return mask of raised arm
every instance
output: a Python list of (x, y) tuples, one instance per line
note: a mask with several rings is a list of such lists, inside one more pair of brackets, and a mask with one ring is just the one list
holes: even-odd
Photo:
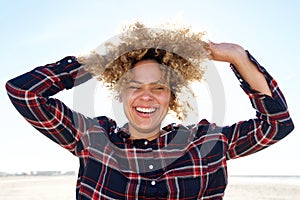
[(235, 44), (224, 43), (218, 44), (214, 43), (210, 43), (208, 48), (211, 52), (211, 59), (218, 61), (229, 62), (232, 69), (240, 81), (242, 87), (249, 97), (253, 107), (256, 111), (256, 118), (245, 121), (241, 121), (230, 126), (224, 128), (223, 132), (228, 139), (228, 145), (227, 158), (230, 159), (252, 154), (275, 143), (285, 137), (294, 129), (294, 125), (290, 117), (284, 96), (273, 77), (246, 51), (240, 46)]
[(218, 44), (210, 42), (212, 43), (209, 44), (209, 48), (211, 52), (211, 59), (213, 60), (231, 63), (236, 69), (244, 80), (249, 84), (252, 89), (269, 96), (272, 96), (270, 89), (263, 73), (258, 69), (257, 65), (250, 60), (248, 56), (246, 51), (240, 46), (236, 44), (226, 43), (222, 43)]
[(71, 89), (74, 85), (83, 83), (91, 78), (92, 76), (83, 70), (80, 63), (78, 63), (76, 58), (69, 56), (57, 62), (43, 66), (38, 67), (33, 70), (8, 81), (6, 84), (6, 88), (10, 99), (17, 110), (33, 127), (63, 147), (76, 154), (75, 147), (80, 139), (81, 135), (94, 121), (78, 113), (74, 112), (59, 100), (49, 97), (65, 89)]

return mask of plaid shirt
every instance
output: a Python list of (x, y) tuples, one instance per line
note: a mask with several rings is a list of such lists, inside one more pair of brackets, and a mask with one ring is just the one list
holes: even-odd
[(243, 89), (247, 93), (254, 108), (257, 112), (257, 118), (245, 121), (241, 121), (230, 126), (220, 127), (203, 119), (195, 125), (187, 126), (171, 124), (163, 128), (165, 133), (153, 141), (149, 141), (145, 139), (129, 140), (128, 125), (119, 128), (115, 121), (104, 116), (95, 118), (90, 118), (71, 110), (59, 100), (49, 97), (65, 89), (69, 89), (90, 79), (91, 75), (83, 70), (83, 66), (73, 57), (67, 57), (55, 63), (39, 67), (7, 82), (6, 87), (10, 98), (15, 107), (32, 126), (49, 138), (78, 157), (80, 162), (76, 192), (77, 199), (218, 199), (222, 199), (227, 182), (227, 171), (226, 164), (227, 160), (251, 154), (263, 149), (285, 137), (294, 127), (288, 112), (286, 103), (283, 95), (278, 87), (276, 82), (256, 60), (248, 53), (250, 60), (255, 63), (261, 72), (263, 72), (271, 90), (273, 98), (252, 90), (231, 64), (231, 67), (240, 81)]

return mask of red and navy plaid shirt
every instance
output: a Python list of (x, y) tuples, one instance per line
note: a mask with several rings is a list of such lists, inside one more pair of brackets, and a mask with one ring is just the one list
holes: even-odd
[(257, 118), (246, 121), (241, 121), (230, 126), (220, 127), (203, 119), (195, 125), (185, 126), (171, 124), (163, 128), (165, 133), (151, 142), (145, 139), (129, 140), (128, 125), (119, 128), (115, 121), (104, 116), (95, 118), (90, 118), (72, 110), (60, 101), (49, 97), (65, 89), (69, 89), (90, 79), (91, 75), (83, 70), (83, 66), (73, 57), (67, 57), (55, 63), (42, 66), (9, 81), (6, 85), (9, 97), (16, 108), (32, 126), (49, 138), (78, 157), (80, 161), (76, 193), (77, 199), (178, 199), (182, 200), (191, 199), (222, 199), (227, 182), (227, 173), (226, 164), (227, 160), (251, 154), (263, 149), (280, 140), (293, 130), (293, 123), (289, 115), (284, 97), (275, 80), (257, 62), (252, 56), (248, 54), (251, 61), (255, 63), (261, 72), (263, 72), (272, 92), (272, 97), (253, 91), (242, 78), (232, 65), (231, 66), (236, 75), (239, 79), (242, 87), (248, 95), (253, 106), (257, 113)]

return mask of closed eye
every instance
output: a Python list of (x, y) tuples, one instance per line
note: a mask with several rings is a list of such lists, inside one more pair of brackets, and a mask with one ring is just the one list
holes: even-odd
[(142, 88), (142, 85), (133, 83), (130, 83), (126, 86), (125, 86), (127, 89), (132, 90), (138, 90)]
[(163, 90), (167, 88), (165, 87), (156, 87), (153, 89), (158, 90)]
[(127, 88), (131, 89), (135, 89), (133, 90), (140, 89), (140, 87), (138, 86), (130, 86)]
[(165, 85), (161, 84), (156, 84), (158, 85), (154, 85), (153, 88), (153, 89), (158, 90), (165, 90), (169, 88)]

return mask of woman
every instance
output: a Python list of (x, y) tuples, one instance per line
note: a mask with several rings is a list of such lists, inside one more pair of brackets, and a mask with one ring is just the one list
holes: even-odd
[[(55, 63), (39, 67), (7, 82), (6, 86), (10, 99), (18, 111), (39, 131), (78, 157), (80, 161), (76, 194), (78, 199), (222, 199), (227, 183), (226, 163), (228, 159), (236, 158), (254, 153), (280, 140), (293, 130), (293, 123), (289, 115), (284, 97), (276, 82), (252, 56), (239, 45), (227, 43), (216, 44), (203, 42), (200, 34), (192, 34), (188, 29), (153, 32), (139, 23), (129, 27), (130, 31), (120, 37), (122, 42), (117, 44), (107, 43), (107, 54), (101, 56), (95, 52), (87, 56), (77, 57), (67, 57)], [(217, 61), (228, 62), (239, 79), (242, 87), (248, 95), (254, 108), (257, 112), (257, 118), (239, 122), (230, 126), (220, 127), (204, 119), (193, 125), (187, 126), (171, 124), (162, 128), (161, 123), (169, 111), (173, 111), (180, 120), (187, 115), (186, 105), (179, 100), (181, 89), (193, 81), (200, 80), (204, 70), (199, 66), (205, 57)], [(69, 89), (90, 79), (93, 74), (115, 91), (124, 108), (128, 123), (121, 127), (113, 120), (105, 116), (94, 118), (90, 118), (71, 110), (60, 101), (49, 97), (65, 89)]]

